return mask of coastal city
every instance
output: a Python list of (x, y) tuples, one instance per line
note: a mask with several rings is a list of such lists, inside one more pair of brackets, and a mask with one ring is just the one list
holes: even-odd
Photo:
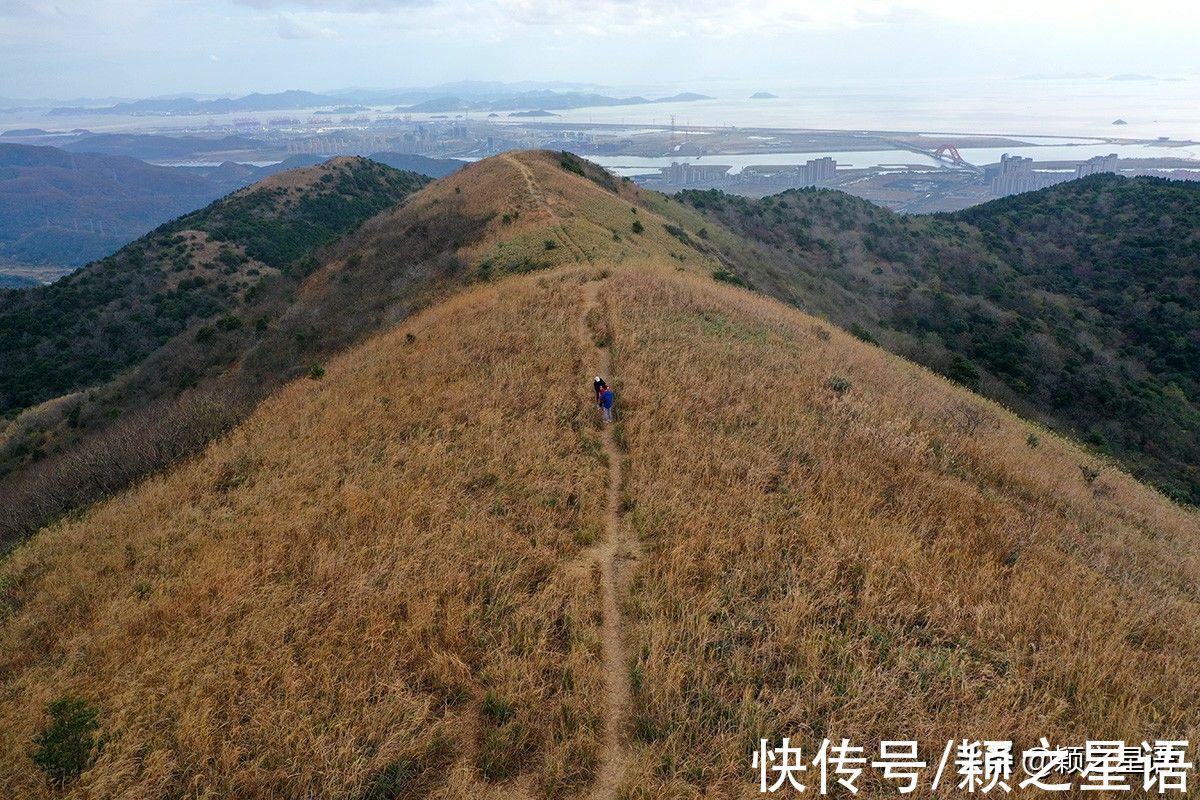
[[(213, 167), (228, 162), (257, 165), (309, 163), (340, 155), (399, 154), (469, 162), (512, 149), (546, 148), (573, 152), (648, 187), (667, 192), (704, 187), (755, 197), (801, 187), (836, 188), (900, 212), (918, 213), (953, 210), (1100, 172), (1200, 181), (1200, 162), (1194, 160), (1197, 142), (1166, 138), (1078, 137), (1066, 139), (1041, 136), (681, 125), (671, 115), (658, 124), (557, 121), (561, 114), (538, 110), (503, 113), (396, 113), (390, 109), (356, 106), (267, 115), (142, 115), (115, 129), (108, 118), (99, 120), (84, 109), (65, 109), (46, 120), (70, 125), (66, 129), (47, 126), (11, 128), (0, 134), (0, 143), (60, 146), (85, 140), (111, 154), (132, 156), (167, 166)], [(170, 145), (160, 151), (147, 147), (154, 136)]]

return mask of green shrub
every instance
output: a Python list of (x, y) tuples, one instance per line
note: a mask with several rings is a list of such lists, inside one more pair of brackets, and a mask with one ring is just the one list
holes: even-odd
[(638, 220), (634, 220), (631, 226), (632, 233), (640, 234), (644, 232), (644, 225)]
[(584, 169), (582, 160), (573, 154), (563, 150), (560, 154), (560, 166), (567, 171), (580, 176), (587, 177)]
[(737, 275), (724, 269), (718, 269), (712, 273), (712, 277), (718, 281), (727, 283), (744, 288), (748, 288), (748, 284), (744, 279)]
[(513, 711), (509, 702), (493, 690), (489, 690), (485, 695), (483, 703), (483, 710), (485, 715), (497, 725), (501, 725), (509, 721), (513, 715)]
[(947, 377), (963, 385), (973, 389), (978, 389), (981, 378), (981, 373), (971, 362), (960, 354), (955, 353), (952, 357), (950, 365), (947, 370)]
[(232, 314), (227, 314), (216, 321), (216, 326), (219, 330), (228, 332), (240, 328), (242, 324), (241, 319)]
[(324, 367), (318, 364), (312, 364), (308, 371), (308, 378), (315, 380), (320, 380), (325, 376), (326, 372)]
[(93, 761), (98, 745), (96, 732), (99, 728), (99, 709), (88, 701), (80, 698), (65, 696), (49, 704), (47, 710), (51, 718), (51, 724), (34, 738), (35, 748), (31, 755), (32, 760), (47, 776), (51, 783), (57, 787), (63, 787), (75, 780)]
[(393, 800), (404, 795), (414, 782), (417, 776), (417, 765), (410, 759), (401, 758), (391, 763), (373, 775), (368, 783), (362, 796), (364, 800)]
[(829, 386), (836, 394), (843, 394), (849, 391), (852, 386), (851, 382), (846, 378), (839, 376), (832, 376), (829, 380)]
[(692, 244), (690, 237), (686, 231), (682, 228), (668, 223), (664, 225), (664, 230), (685, 244), (690, 245)]
[(847, 330), (857, 338), (868, 343), (878, 345), (878, 341), (870, 332), (857, 322), (851, 322)]

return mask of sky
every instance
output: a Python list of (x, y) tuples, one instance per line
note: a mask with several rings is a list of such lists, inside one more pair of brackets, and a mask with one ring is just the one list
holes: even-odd
[(123, 0), (0, 0), (0, 98), (144, 97), (178, 93), (235, 94), (301, 89), (324, 91), (353, 87), (402, 88), (459, 80), (564, 81), (632, 88), (661, 86), (683, 91), (716, 78), (734, 80), (957, 81), (1040, 73), (1145, 74), (1182, 77), (1200, 75), (1200, 48), (1195, 47), (1200, 2), (1158, 2), (1142, 13), (1137, 4), (1107, 0), (1007, 0), (1003, 2), (911, 0), (644, 0)]

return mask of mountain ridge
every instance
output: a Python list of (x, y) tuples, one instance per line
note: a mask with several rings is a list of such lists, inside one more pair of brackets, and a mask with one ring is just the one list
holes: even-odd
[[(202, 253), (206, 272), (179, 285), (207, 301), (194, 311), (150, 294), (152, 313), (171, 311), (171, 334), (151, 348), (134, 350), (119, 364), (95, 357), (90, 347), (109, 352), (104, 326), (72, 348), (52, 348), (56, 330), (43, 328), (58, 317), (33, 311), (33, 297), (71, 298), (71, 282), (37, 295), (9, 295), (10, 307), (0, 306), (4, 345), (28, 351), (32, 335), (46, 353), (42, 361), (4, 360), (0, 375), (7, 411), (29, 403), (13, 402), (14, 391), (36, 391), (48, 403), (23, 411), (0, 436), (1, 499), (22, 512), (0, 521), (0, 541), (12, 541), (81, 502), (89, 502), (176, 460), (232, 424), (282, 382), (319, 369), (322, 361), (369, 335), (398, 322), (431, 299), (471, 283), (597, 259), (664, 258), (701, 263), (707, 258), (669, 233), (664, 221), (636, 205), (640, 190), (567, 153), (503, 156), (476, 163), (408, 198), (425, 181), (360, 159), (336, 159), (314, 168), (279, 175), (164, 227), (154, 238), (70, 281), (142, 280), (140, 270), (172, 277)], [(107, 371), (76, 382), (42, 386), (37, 376), (72, 377), (70, 368), (44, 369), (45, 358)], [(344, 222), (336, 241), (312, 239), (312, 215)], [(136, 344), (146, 323), (137, 316), (121, 321), (123, 334)], [(299, 184), (320, 187), (321, 195), (308, 198)], [(81, 389), (87, 392), (50, 401), (55, 394)], [(378, 199), (365, 205), (360, 195), (370, 189)]]
[[(898, 724), (932, 748), (967, 725), (1018, 740), (1074, 741), (1097, 728), (1125, 737), (1189, 736), (1200, 722), (1191, 703), (1200, 632), (1178, 621), (1195, 617), (1198, 518), (1062, 439), (1046, 434), (1035, 448), (1030, 425), (962, 388), (785, 305), (723, 283), (671, 257), (600, 257), (470, 286), (331, 360), (321, 380), (294, 380), (198, 458), (45, 531), (2, 563), (8, 612), (0, 621), (0, 681), (13, 702), (1, 705), (0, 780), (34, 798), (51, 795), (22, 745), (44, 724), (43, 707), (66, 691), (95, 707), (105, 741), (76, 791), (169, 793), (189, 787), (226, 795), (561, 797), (592, 790), (609, 759), (602, 741), (613, 735), (625, 754), (605, 796), (619, 792), (739, 794), (753, 788), (746, 755), (756, 737), (838, 735), (865, 742)], [(621, 454), (618, 515), (642, 550), (601, 555), (610, 468), (589, 393), (597, 347), (609, 352), (620, 423), (610, 433)], [(601, 572), (629, 569), (616, 613), (603, 612)], [(614, 624), (632, 663), (606, 666), (600, 654), (604, 626)], [(615, 719), (602, 699), (614, 683), (630, 692), (629, 717)], [(551, 179), (545, 156), (524, 167)], [(510, 164), (488, 164), (488, 171), (521, 178)], [(445, 184), (424, 203), (456, 196)]]

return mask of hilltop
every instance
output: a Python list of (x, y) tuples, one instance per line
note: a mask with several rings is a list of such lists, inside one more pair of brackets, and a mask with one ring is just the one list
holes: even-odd
[(705, 230), (732, 275), (766, 293), (832, 321), (1086, 443), (1099, 453), (1115, 456), (1132, 471), (1181, 501), (1200, 503), (1200, 269), (1200, 185), (1156, 179), (1099, 175), (981, 205), (952, 215), (901, 216), (840, 192), (798, 189), (756, 201), (712, 191), (686, 191), (657, 208), (688, 228)]
[(236, 421), (285, 380), (320, 371), (323, 360), (402, 319), (439, 296), (471, 283), (578, 262), (653, 257), (715, 268), (716, 263), (670, 232), (682, 233), (639, 205), (640, 190), (569, 154), (504, 155), (471, 166), (410, 196), (427, 179), (360, 159), (337, 159), (313, 168), (282, 173), (172, 223), (107, 259), (46, 289), (0, 295), (0, 340), (14, 358), (0, 360), (0, 398), (7, 413), (23, 410), (0, 434), (0, 501), (18, 511), (0, 520), (0, 543), (31, 531), (64, 511), (110, 493), (185, 456)]

